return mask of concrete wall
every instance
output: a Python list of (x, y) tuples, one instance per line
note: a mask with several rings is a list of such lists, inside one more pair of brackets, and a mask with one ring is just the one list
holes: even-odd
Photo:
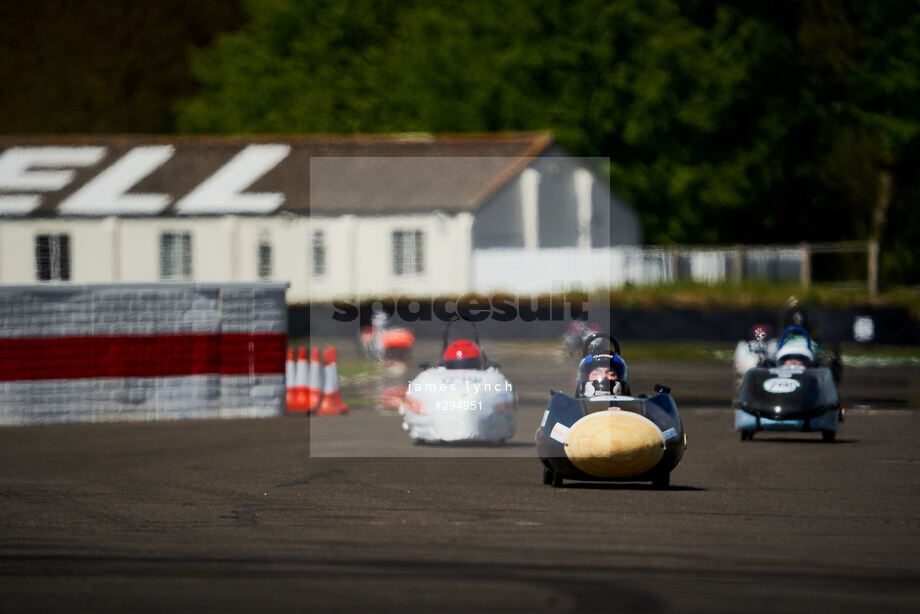
[(283, 412), (285, 399), (284, 360), (287, 338), (287, 318), (284, 284), (116, 284), (110, 285), (0, 286), (0, 424), (24, 424), (54, 422), (273, 416)]

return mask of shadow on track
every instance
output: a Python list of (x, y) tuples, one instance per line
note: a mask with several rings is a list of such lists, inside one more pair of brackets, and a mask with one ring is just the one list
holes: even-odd
[(651, 484), (645, 483), (592, 482), (586, 481), (582, 482), (563, 483), (560, 488), (582, 489), (605, 490), (653, 491), (661, 492), (674, 491), (691, 491), (704, 492), (708, 489), (683, 485), (672, 485), (666, 488), (657, 488)]
[(438, 448), (481, 448), (490, 449), (535, 447), (536, 443), (522, 442), (506, 442), (502, 443), (496, 442), (429, 442), (417, 440), (412, 443), (417, 446), (424, 446)]
[(755, 437), (751, 442), (763, 442), (787, 444), (819, 444), (824, 445), (847, 444), (859, 443), (860, 439), (837, 439), (831, 442), (825, 441), (820, 438), (815, 439), (811, 438), (807, 439), (803, 438), (781, 437)]

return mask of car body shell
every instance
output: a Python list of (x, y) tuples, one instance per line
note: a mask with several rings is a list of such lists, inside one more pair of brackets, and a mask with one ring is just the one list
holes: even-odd
[[(545, 468), (558, 478), (582, 480), (603, 481), (667, 481), (667, 477), (681, 459), (686, 447), (686, 437), (676, 404), (670, 394), (663, 392), (651, 397), (644, 395), (638, 397), (611, 395), (580, 399), (557, 391), (552, 396), (535, 436), (538, 455)], [(616, 466), (607, 468), (603, 475), (586, 468), (597, 464), (585, 464), (572, 456), (573, 441), (566, 441), (579, 426), (601, 413), (606, 414), (608, 424), (602, 426), (608, 432), (600, 432), (601, 439), (607, 438), (609, 442), (617, 442), (621, 434), (629, 436), (626, 432), (640, 419), (645, 422), (641, 445), (661, 446), (659, 459), (654, 465), (632, 474), (626, 469), (620, 472)], [(634, 414), (639, 419), (625, 420), (624, 412)]]
[(442, 366), (425, 369), (410, 382), (399, 410), (403, 418), (403, 427), (414, 441), (430, 443), (501, 442), (513, 437), (516, 429), (517, 397), (510, 382), (495, 365), (482, 369), (448, 369)]
[(832, 371), (824, 367), (807, 368), (799, 366), (769, 368), (763, 367), (752, 368), (745, 373), (735, 403), (735, 430), (750, 433), (763, 430), (819, 432), (836, 433), (841, 407)]

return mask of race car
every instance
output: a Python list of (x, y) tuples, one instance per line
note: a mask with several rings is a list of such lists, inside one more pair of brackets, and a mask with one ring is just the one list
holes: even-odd
[[(792, 327), (803, 330), (811, 341), (812, 361), (813, 366), (827, 366), (831, 371), (835, 384), (839, 384), (842, 376), (842, 361), (839, 344), (833, 343), (826, 347), (816, 341), (815, 331), (817, 327), (814, 319), (799, 303), (798, 299), (792, 297), (779, 317), (780, 326), (778, 330), (787, 330)], [(747, 370), (754, 367), (768, 367), (776, 365), (776, 355), (779, 345), (776, 339), (771, 337), (771, 327), (766, 324), (755, 324), (753, 328), (751, 338), (739, 341), (736, 347), (734, 357), (734, 367), (740, 384)]]
[[(655, 397), (644, 394), (635, 397), (630, 395), (628, 383), (628, 368), (621, 356), (618, 342), (610, 335), (597, 333), (586, 339), (576, 381), (575, 396), (570, 396), (562, 392), (551, 392), (551, 398), (535, 436), (537, 453), (543, 466), (543, 483), (557, 487), (563, 485), (564, 479), (596, 481), (651, 481), (655, 488), (667, 488), (670, 483), (670, 473), (680, 461), (686, 448), (686, 437), (676, 405), (668, 387), (655, 385)], [(607, 340), (604, 348), (598, 345), (599, 338)]]
[(388, 317), (386, 313), (378, 309), (373, 312), (371, 319), (371, 325), (362, 327), (359, 332), (359, 343), (362, 353), (366, 358), (378, 361), (395, 360), (405, 361), (408, 357), (415, 340), (414, 334), (405, 327), (391, 327), (386, 325)]
[(501, 372), (498, 365), (489, 362), (476, 334), (474, 340), (464, 339), (449, 342), (450, 322), (445, 331), (441, 361), (435, 366), (427, 367), (410, 382), (398, 410), (403, 418), (403, 427), (415, 443), (449, 443), (480, 442), (503, 443), (514, 436), (516, 427), (517, 396), (510, 382)]
[[(839, 384), (842, 377), (842, 360), (839, 343), (835, 342), (827, 345), (818, 342), (819, 337), (818, 332), (819, 328), (817, 317), (813, 316), (796, 297), (791, 297), (787, 302), (785, 310), (781, 312), (779, 330), (787, 331), (791, 328), (804, 330), (804, 334), (810, 339), (813, 356), (813, 366), (826, 367), (830, 369), (835, 384)], [(764, 366), (771, 366), (776, 363), (775, 356), (770, 356)]]
[(815, 364), (815, 353), (809, 333), (801, 326), (790, 326), (783, 332), (775, 358), (775, 366), (763, 366), (750, 369), (745, 373), (735, 403), (735, 429), (739, 431), (742, 442), (751, 440), (759, 430), (821, 432), (824, 441), (835, 441), (838, 422), (843, 421), (844, 411), (841, 407), (832, 370)]

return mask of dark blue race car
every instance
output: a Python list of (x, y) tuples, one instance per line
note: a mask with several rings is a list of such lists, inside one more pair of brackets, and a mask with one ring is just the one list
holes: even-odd
[[(619, 343), (607, 334), (597, 334), (587, 339), (575, 397), (554, 391), (536, 434), (537, 453), (544, 467), (543, 482), (560, 487), (565, 479), (604, 481), (651, 481), (654, 486), (664, 488), (670, 484), (670, 474), (682, 458), (686, 445), (686, 437), (675, 402), (666, 386), (656, 386), (656, 395), (629, 396), (625, 364), (619, 354)], [(598, 372), (598, 365), (609, 365), (610, 381), (591, 380), (587, 377)], [(598, 338), (609, 340), (611, 347), (601, 349), (595, 344)]]

